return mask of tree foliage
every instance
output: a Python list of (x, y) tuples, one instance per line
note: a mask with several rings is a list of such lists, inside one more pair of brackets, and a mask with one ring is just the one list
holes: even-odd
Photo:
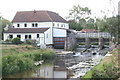
[(68, 16), (70, 28), (73, 29), (78, 30), (78, 31), (84, 28), (88, 28), (93, 29), (94, 27), (94, 19), (90, 18), (91, 12), (91, 11), (88, 7), (84, 7), (84, 8), (79, 5), (76, 6), (75, 4), (71, 10), (70, 8), (69, 18)]
[(3, 39), (3, 35), (4, 29), (7, 25), (10, 26), (11, 26), (11, 22), (8, 20), (2, 17), (0, 17), (0, 32), (3, 34), (0, 34), (0, 39)]

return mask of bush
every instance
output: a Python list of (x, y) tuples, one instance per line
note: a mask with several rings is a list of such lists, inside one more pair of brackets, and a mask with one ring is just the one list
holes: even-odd
[(116, 79), (120, 77), (119, 76), (117, 72), (119, 70), (115, 67), (112, 66), (114, 65), (104, 65), (104, 70), (102, 71), (100, 71), (96, 69), (92, 70), (92, 78), (112, 78)]
[(19, 44), (23, 43), (19, 40), (21, 39), (17, 37), (17, 38), (12, 39), (12, 43), (15, 44)]
[(26, 44), (35, 44), (36, 42), (36, 40), (26, 40)]
[(42, 50), (38, 49), (40, 50), (35, 50), (30, 52), (19, 54), (15, 54), (4, 56), (2, 58), (2, 71), (3, 75), (15, 73), (20, 72), (25, 70), (29, 70), (33, 67), (34, 63), (34, 62), (42, 60), (52, 60), (53, 58), (53, 54), (52, 50), (48, 49)]

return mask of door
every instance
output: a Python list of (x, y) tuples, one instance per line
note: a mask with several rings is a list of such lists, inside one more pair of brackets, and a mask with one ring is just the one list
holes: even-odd
[(65, 37), (55, 37), (53, 38), (54, 48), (59, 49), (64, 49), (65, 41)]
[(45, 44), (44, 39), (44, 37), (40, 37), (40, 44)]

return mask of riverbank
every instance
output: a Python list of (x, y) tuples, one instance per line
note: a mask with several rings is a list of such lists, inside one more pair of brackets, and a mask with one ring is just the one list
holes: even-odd
[(2, 70), (2, 74), (5, 75), (16, 73), (23, 71), (32, 69), (33, 67), (34, 69), (34, 64), (36, 61), (45, 60), (43, 61), (48, 61), (53, 60), (53, 58), (54, 52), (50, 49), (39, 49), (33, 46), (29, 45), (2, 45), (2, 50), (1, 48), (2, 52), (2, 57), (1, 56), (0, 58), (2, 58)]
[(120, 51), (119, 47), (117, 48), (115, 48), (108, 52), (100, 62), (100, 63), (95, 66), (82, 77), (83, 79), (86, 78), (109, 78), (118, 79), (120, 75), (120, 68), (119, 64), (120, 60)]

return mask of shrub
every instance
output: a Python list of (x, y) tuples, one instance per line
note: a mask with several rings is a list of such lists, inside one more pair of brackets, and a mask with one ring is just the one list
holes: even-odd
[(32, 68), (34, 64), (34, 62), (42, 60), (42, 59), (47, 60), (52, 60), (53, 58), (53, 54), (52, 50), (48, 49), (42, 50), (38, 49), (40, 50), (35, 50), (30, 52), (19, 54), (15, 54), (4, 56), (2, 58), (2, 71), (3, 75), (15, 73), (25, 70), (28, 70)]
[(112, 65), (104, 65), (104, 70), (102, 71), (100, 71), (96, 69), (92, 70), (92, 78), (113, 78), (117, 79), (119, 77), (118, 72), (117, 74), (118, 69)]
[(15, 44), (19, 44), (23, 43), (19, 40), (21, 39), (17, 37), (17, 38), (12, 39), (12, 43)]
[(16, 73), (24, 70), (28, 70), (32, 68), (33, 67), (33, 63), (34, 63), (32, 59), (23, 57), (22, 55), (11, 55), (7, 56), (4, 56), (2, 59), (2, 72), (4, 75), (7, 74)]
[(36, 40), (26, 40), (26, 44), (35, 44), (36, 42)]

